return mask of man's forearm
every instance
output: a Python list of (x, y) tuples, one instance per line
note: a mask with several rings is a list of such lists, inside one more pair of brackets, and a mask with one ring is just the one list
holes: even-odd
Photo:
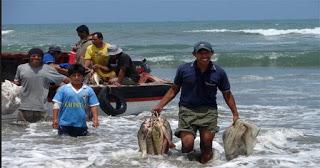
[(224, 98), (226, 103), (230, 109), (234, 117), (239, 117), (239, 116), (236, 105), (235, 100), (233, 96), (231, 91), (227, 91), (229, 92), (224, 92), (223, 95)]
[(123, 80), (125, 76), (125, 70), (124, 69), (120, 69), (118, 77), (118, 83), (122, 84)]
[(98, 110), (97, 106), (93, 106), (92, 108), (91, 106), (91, 111), (93, 115), (93, 120), (99, 121), (98, 120)]
[(58, 119), (58, 115), (59, 109), (53, 109), (53, 121), (57, 121)]
[(89, 67), (91, 64), (91, 60), (85, 60), (84, 63), (84, 67), (87, 68), (91, 68)]
[(163, 107), (171, 101), (176, 95), (179, 91), (179, 87), (174, 85), (167, 91), (167, 92), (164, 97), (163, 97), (159, 103), (159, 106)]
[(93, 106), (92, 108), (91, 106), (91, 111), (93, 115), (92, 122), (93, 120), (93, 125), (95, 128), (99, 126), (98, 113), (98, 106)]
[(54, 107), (53, 112), (52, 127), (56, 129), (58, 128), (58, 117), (59, 109), (55, 107), (55, 105), (57, 105), (56, 103), (54, 106), (53, 109)]

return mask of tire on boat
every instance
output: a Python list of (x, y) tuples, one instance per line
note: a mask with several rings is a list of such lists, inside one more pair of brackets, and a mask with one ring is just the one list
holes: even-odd
[[(122, 97), (120, 93), (115, 90), (112, 90), (108, 87), (104, 87), (106, 88), (102, 88), (98, 95), (99, 102), (100, 104), (100, 108), (108, 115), (114, 116), (122, 114), (126, 111), (127, 107), (127, 105), (126, 100)], [(116, 106), (117, 107), (114, 107), (111, 105), (110, 98), (115, 100)]]

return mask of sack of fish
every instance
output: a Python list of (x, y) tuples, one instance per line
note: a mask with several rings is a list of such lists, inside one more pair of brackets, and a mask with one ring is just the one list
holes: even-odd
[(174, 148), (175, 146), (172, 142), (172, 131), (169, 122), (163, 117), (158, 115), (152, 114), (152, 116), (144, 120), (144, 122), (142, 123), (137, 135), (140, 150), (142, 153), (142, 157), (144, 157), (148, 154), (154, 155), (158, 155), (167, 154), (169, 150), (169, 148)]

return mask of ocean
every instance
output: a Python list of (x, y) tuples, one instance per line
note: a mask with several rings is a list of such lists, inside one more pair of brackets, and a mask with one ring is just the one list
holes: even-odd
[[(194, 60), (192, 53), (193, 44), (201, 40), (212, 42), (215, 52), (213, 60), (225, 69), (228, 75), (241, 119), (255, 124), (261, 128), (253, 154), (249, 156), (242, 156), (230, 161), (225, 159), (221, 133), (232, 123), (232, 116), (220, 92), (217, 97), (219, 113), (218, 123), (220, 130), (213, 141), (214, 159), (205, 165), (187, 159), (180, 154), (181, 141), (174, 136), (173, 141), (177, 147), (164, 156), (149, 156), (141, 159), (136, 135), (141, 124), (146, 117), (150, 116), (150, 109), (143, 109), (139, 115), (111, 117), (103, 114), (99, 115), (100, 127), (95, 129), (91, 126), (92, 122), (88, 121), (90, 136), (74, 138), (70, 137), (59, 137), (56, 130), (52, 128), (50, 122), (33, 123), (26, 126), (15, 125), (6, 120), (7, 116), (2, 115), (2, 167), (122, 167), (155, 167), (160, 168), (175, 167), (179, 168), (190, 167), (250, 167), (254, 168), (285, 167), (291, 168), (310, 167), (320, 167), (320, 161), (320, 96), (320, 20), (264, 20), (262, 21), (226, 21), (186, 22), (108, 23), (87, 24), (91, 32), (99, 31), (103, 33), (105, 41), (118, 45), (135, 60), (146, 58), (153, 74), (165, 79), (173, 80), (177, 65)], [(46, 24), (42, 25), (2, 25), (2, 51), (26, 51), (33, 47), (40, 47), (46, 51), (49, 45), (60, 45), (64, 51), (69, 51), (78, 38), (75, 30), (80, 24)], [(179, 94), (175, 99), (167, 105), (162, 113), (169, 121), (174, 132), (178, 125), (178, 110)], [(199, 133), (196, 142), (195, 149), (199, 151)]]

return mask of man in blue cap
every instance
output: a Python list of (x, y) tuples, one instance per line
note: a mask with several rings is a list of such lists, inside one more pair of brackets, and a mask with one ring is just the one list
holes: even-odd
[(58, 46), (50, 46), (48, 52), (44, 54), (43, 59), (43, 64), (47, 64), (51, 66), (57, 70), (60, 73), (64, 75), (67, 75), (67, 69), (69, 66), (69, 64), (67, 63), (56, 64), (55, 61), (55, 60), (61, 53), (61, 48)]
[(214, 51), (210, 43), (204, 41), (200, 41), (194, 45), (193, 55), (195, 56), (196, 60), (192, 62), (183, 64), (179, 66), (173, 84), (160, 102), (151, 110), (159, 114), (165, 105), (169, 103), (177, 94), (181, 88), (181, 93), (179, 105), (179, 119), (178, 128), (175, 132), (176, 137), (181, 138), (182, 144), (182, 153), (189, 153), (193, 151), (194, 145), (194, 140), (196, 137), (198, 129), (200, 132), (200, 144), (201, 154), (199, 160), (200, 163), (206, 163), (213, 158), (212, 146), (212, 142), (215, 135), (219, 130), (217, 123), (218, 115), (216, 97), (218, 88), (222, 93), (225, 101), (232, 113), (234, 123), (239, 117), (235, 101), (230, 89), (230, 86), (228, 78), (224, 70), (219, 66), (214, 63), (211, 59), (214, 53)]
[(50, 46), (48, 51), (45, 55), (44, 53), (43, 59), (43, 63), (46, 64), (55, 63), (55, 58), (58, 57), (59, 54), (61, 54), (61, 48), (58, 46)]

